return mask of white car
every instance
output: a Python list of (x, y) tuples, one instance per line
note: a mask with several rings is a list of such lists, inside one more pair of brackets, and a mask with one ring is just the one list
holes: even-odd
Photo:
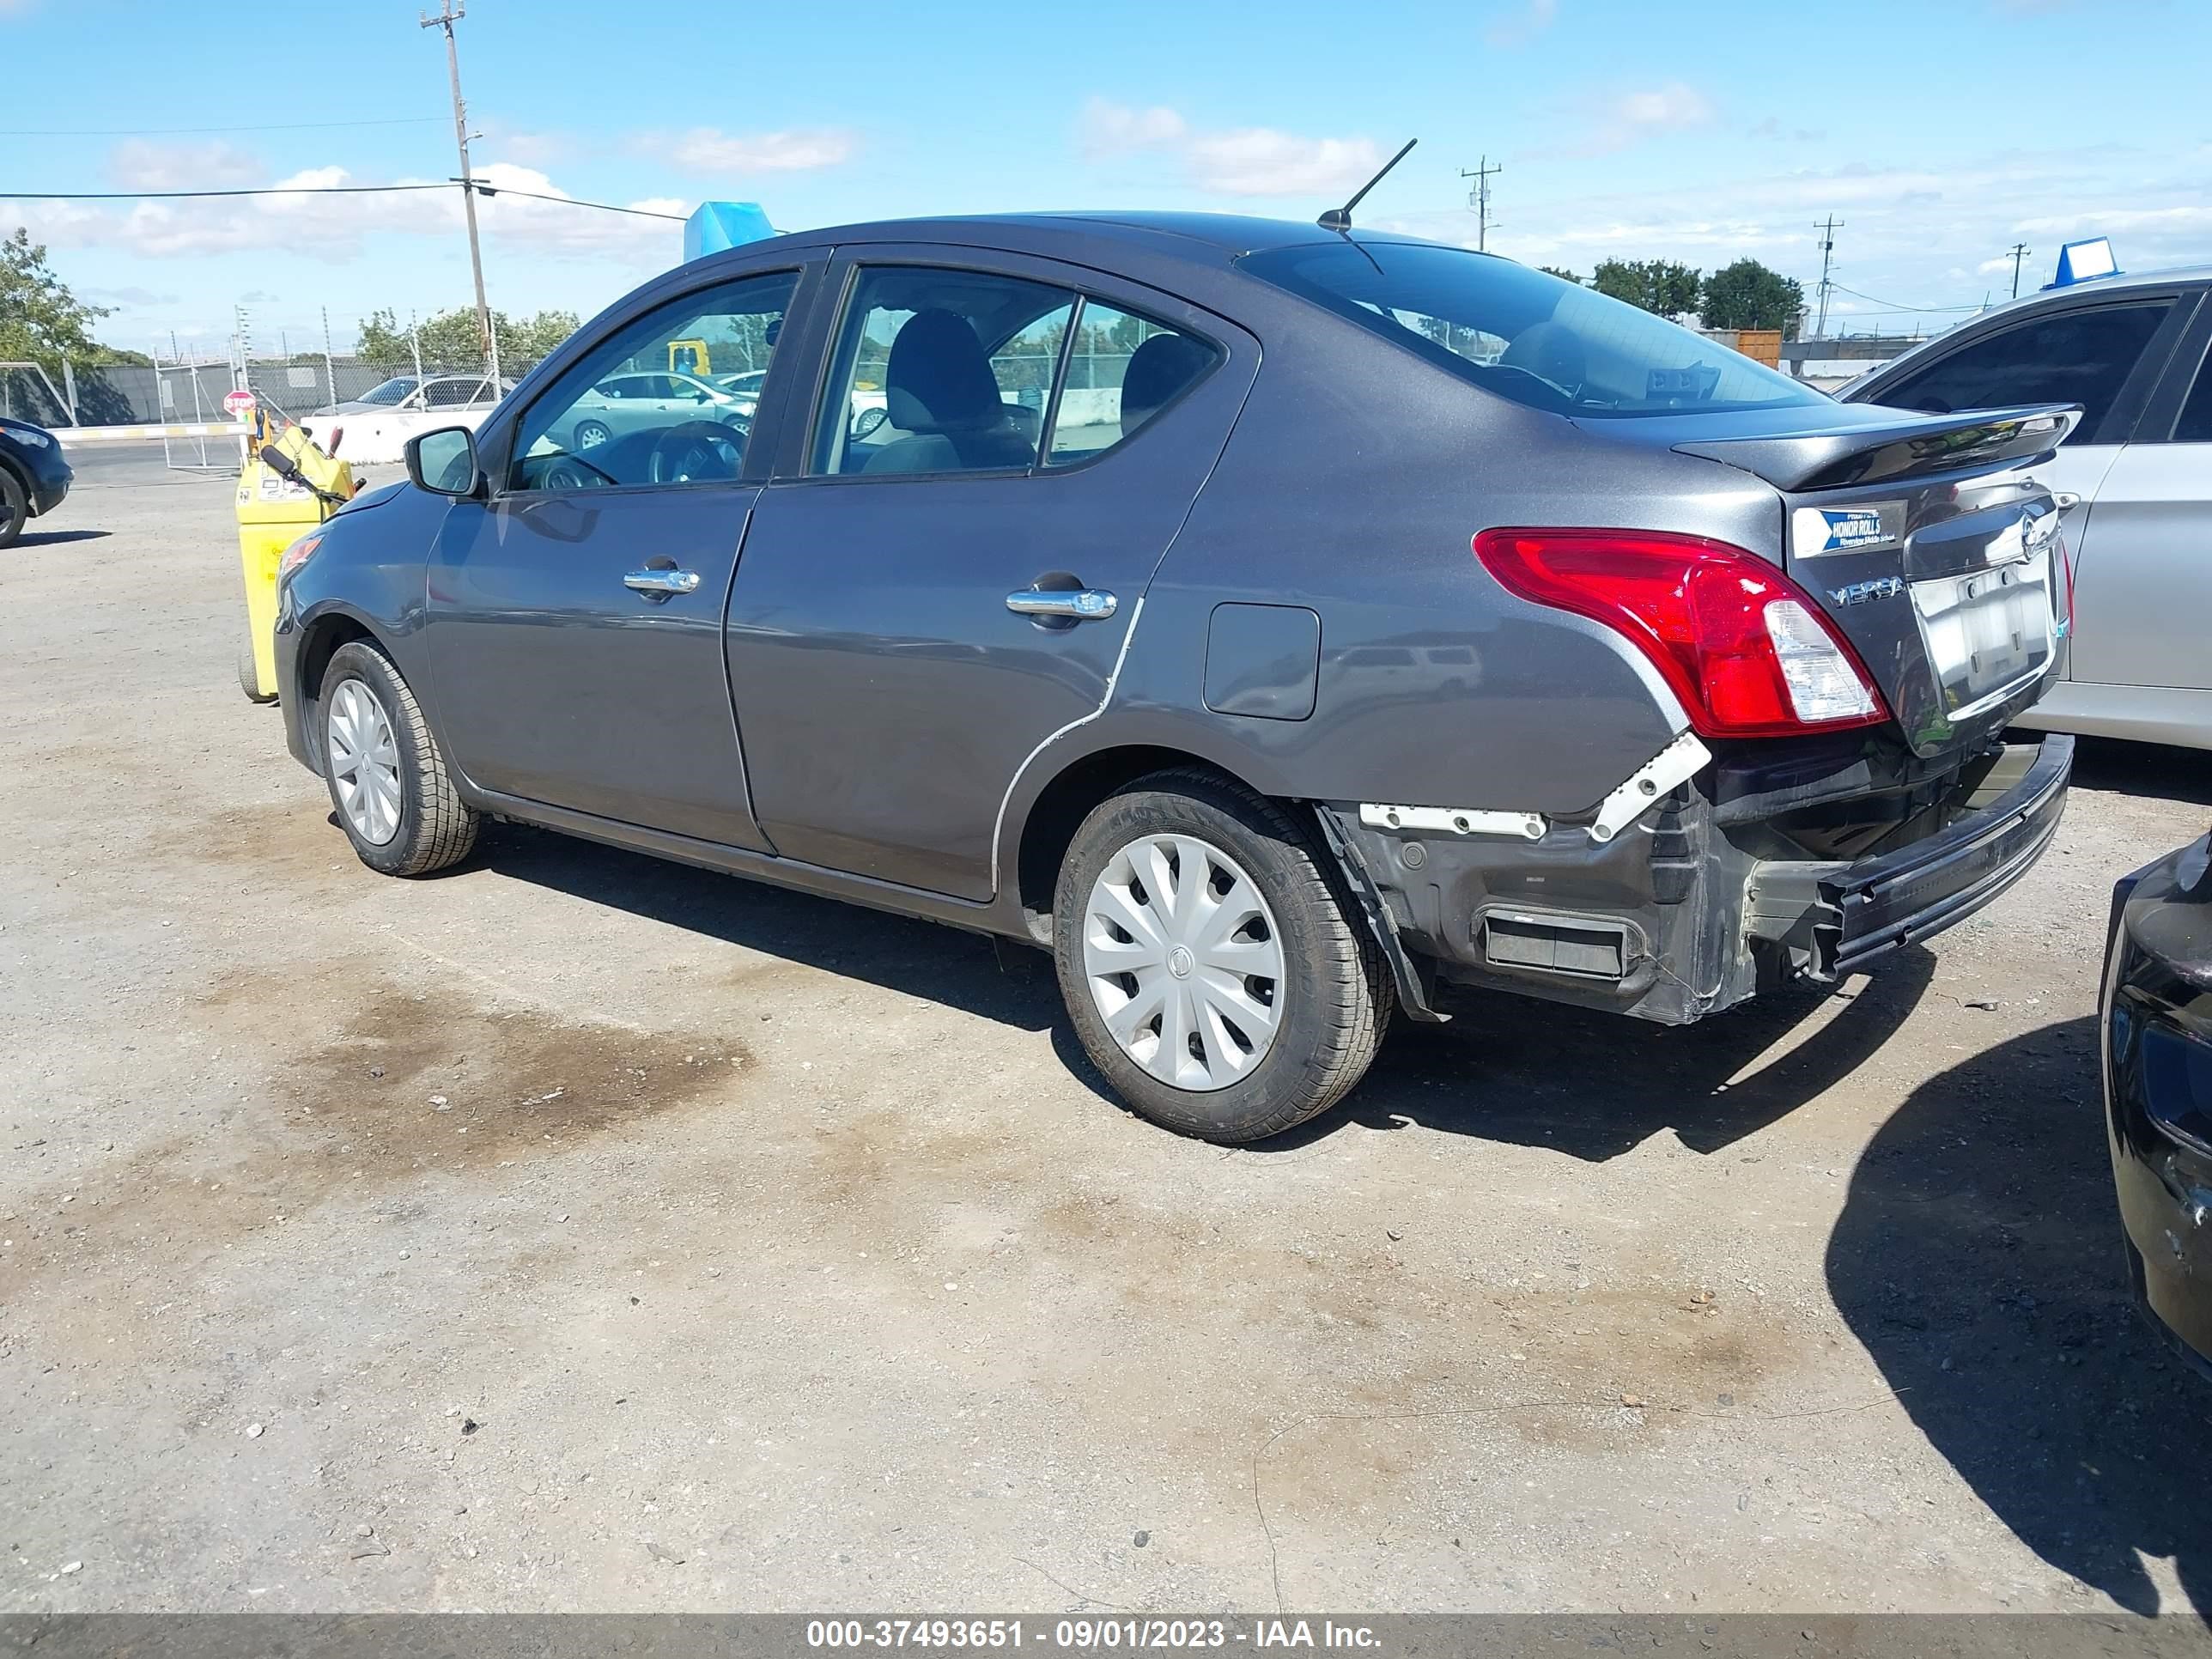
[[(401, 459), (407, 440), (421, 432), (451, 426), (477, 427), (490, 413), (503, 393), (513, 389), (512, 381), (495, 382), (483, 374), (424, 376), (398, 375), (381, 383), (360, 397), (324, 408), (302, 422), (302, 426), (325, 447), (355, 465), (395, 464)], [(333, 441), (325, 442), (325, 434), (332, 434)]]
[(1938, 413), (2053, 403), (2079, 403), (2085, 416), (2037, 477), (2057, 493), (2071, 571), (2074, 621), (2065, 676), (2017, 724), (2042, 729), (2212, 749), (2212, 267), (2105, 276), (2053, 288), (1996, 308), (1905, 353), (1838, 391), (1839, 400)]

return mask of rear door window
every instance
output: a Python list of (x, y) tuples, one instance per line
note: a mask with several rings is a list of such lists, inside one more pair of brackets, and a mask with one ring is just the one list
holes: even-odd
[(1345, 240), (1250, 253), (1240, 262), (1246, 271), (1331, 310), (1400, 347), (1513, 402), (1579, 418), (1658, 416), (1823, 404), (1824, 396), (1690, 330), (1605, 295), (1498, 257), (1428, 244)]
[(1056, 404), (1046, 465), (1056, 466), (1074, 464), (1101, 454), (1133, 434), (1183, 394), (1220, 360), (1221, 351), (1209, 342), (1147, 317), (1086, 298), (1082, 306), (1067, 361), (1066, 379)]
[(1887, 406), (1939, 413), (2048, 403), (2079, 403), (2086, 412), (2069, 441), (2093, 441), (2172, 304), (2169, 299), (2157, 301), (2033, 314), (1963, 346), (1882, 390), (1878, 400)]
[(813, 471), (830, 474), (934, 474), (986, 471), (1025, 471), (1036, 464), (1044, 418), (1077, 299), (1069, 289), (999, 274), (943, 267), (878, 266), (859, 271), (840, 328), (829, 394), (820, 413)]

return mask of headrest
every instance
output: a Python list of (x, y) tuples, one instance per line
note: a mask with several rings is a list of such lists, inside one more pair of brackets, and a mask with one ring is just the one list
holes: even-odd
[(933, 307), (916, 313), (901, 327), (892, 343), (886, 369), (886, 412), (890, 424), (910, 434), (982, 429), (997, 422), (1004, 414), (1000, 393), (985, 351), (968, 321), (952, 311)]
[(1133, 428), (1176, 397), (1204, 371), (1214, 355), (1210, 349), (1196, 340), (1177, 334), (1167, 333), (1152, 336), (1137, 347), (1126, 369), (1121, 388), (1121, 418), (1125, 429)]

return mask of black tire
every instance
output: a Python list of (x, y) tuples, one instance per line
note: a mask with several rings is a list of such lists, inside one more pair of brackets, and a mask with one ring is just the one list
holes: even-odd
[(237, 661), (237, 671), (240, 689), (250, 702), (258, 704), (274, 703), (276, 700), (275, 693), (264, 693), (261, 688), (253, 641), (249, 629), (247, 636), (240, 641)]
[[(478, 833), (479, 815), (459, 799), (438, 745), (411, 690), (386, 655), (374, 645), (356, 640), (338, 648), (327, 665), (313, 717), (318, 722), (317, 745), (337, 817), (362, 862), (382, 873), (400, 877), (419, 876), (450, 866), (469, 855)], [(391, 728), (397, 753), (400, 804), (396, 830), (380, 844), (359, 832), (349, 816), (332, 771), (330, 721), (339, 689), (356, 682), (376, 702)]]
[[(1395, 992), (1388, 966), (1328, 855), (1288, 810), (1204, 770), (1158, 773), (1138, 780), (1095, 809), (1079, 827), (1061, 864), (1055, 893), (1055, 963), (1072, 1026), (1093, 1063), (1135, 1111), (1167, 1128), (1221, 1144), (1244, 1144), (1281, 1133), (1340, 1102), (1364, 1077), (1391, 1021)], [(1084, 967), (1085, 908), (1094, 884), (1115, 854), (1134, 839), (1163, 833), (1189, 834), (1210, 843), (1243, 866), (1274, 916), (1285, 960), (1275, 1038), (1250, 1074), (1221, 1087), (1203, 1091), (1181, 1088), (1146, 1071), (1113, 1037), (1086, 981)]]
[(27, 490), (8, 466), (0, 465), (0, 550), (13, 545), (21, 535), (30, 517)]

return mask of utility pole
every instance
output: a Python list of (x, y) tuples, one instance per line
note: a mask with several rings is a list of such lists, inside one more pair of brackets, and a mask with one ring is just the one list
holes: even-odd
[(1834, 242), (1834, 232), (1840, 224), (1831, 214), (1824, 223), (1814, 227), (1823, 234), (1820, 246), (1822, 252), (1822, 267), (1818, 292), (1818, 316), (1814, 333), (1816, 338), (1826, 338), (1826, 324), (1832, 284), (1830, 275)]
[(499, 376), (497, 344), (491, 325), (483, 277), (470, 155), (470, 137), (459, 72), (454, 25), (465, 15), (465, 0), (441, 0), (441, 11), (438, 15), (422, 15), (420, 27), (443, 28), (447, 47), (463, 192), (482, 352), (495, 382)]
[(2008, 252), (2012, 258), (2014, 265), (2011, 293), (2014, 299), (2017, 298), (2019, 294), (2021, 264), (2026, 254), (2032, 250), (2023, 243), (2016, 243)]
[(1480, 159), (1477, 170), (1461, 169), (1462, 179), (1472, 179), (1476, 181), (1469, 191), (1469, 205), (1478, 215), (1478, 251), (1486, 250), (1486, 228), (1490, 222), (1491, 177), (1503, 173), (1502, 165), (1495, 166), (1489, 164), (1486, 155)]

